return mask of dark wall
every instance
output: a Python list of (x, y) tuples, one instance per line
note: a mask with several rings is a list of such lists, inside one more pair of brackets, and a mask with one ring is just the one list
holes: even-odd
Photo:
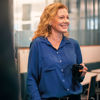
[(15, 67), (14, 52), (13, 34), (13, 0), (0, 0), (0, 100), (18, 100), (18, 77), (17, 72)]

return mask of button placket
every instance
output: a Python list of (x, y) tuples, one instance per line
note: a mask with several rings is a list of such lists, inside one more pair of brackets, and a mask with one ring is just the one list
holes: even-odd
[(65, 82), (64, 78), (62, 81), (63, 82)]
[(62, 70), (61, 68), (61, 72), (64, 72), (63, 68)]
[(69, 91), (69, 89), (66, 90)]
[(58, 50), (56, 53), (58, 54)]
[(60, 64), (62, 61), (63, 60), (60, 60)]

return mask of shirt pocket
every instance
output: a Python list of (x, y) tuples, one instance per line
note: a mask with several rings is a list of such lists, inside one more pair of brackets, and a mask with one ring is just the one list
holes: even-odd
[(69, 65), (65, 67), (64, 70), (64, 78), (66, 82), (66, 85), (69, 89), (72, 84), (72, 67), (73, 66)]
[(47, 67), (43, 69), (40, 83), (39, 87), (42, 92), (44, 93), (46, 91), (50, 91), (48, 92), (52, 91), (52, 88), (50, 87), (55, 87), (55, 83), (58, 84), (56, 83), (58, 79), (57, 78), (56, 71), (56, 67), (48, 66), (50, 67)]
[(49, 66), (49, 67), (44, 68), (44, 72), (50, 72), (55, 70), (56, 68), (57, 67), (53, 67)]

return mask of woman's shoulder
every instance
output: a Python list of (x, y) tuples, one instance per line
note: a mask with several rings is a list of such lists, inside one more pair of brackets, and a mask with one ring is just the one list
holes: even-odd
[(43, 37), (38, 37), (33, 40), (31, 41), (34, 42), (41, 42), (43, 39)]
[(72, 43), (76, 50), (80, 49), (80, 45), (78, 41), (74, 39), (70, 38), (69, 37), (69, 41)]
[(39, 37), (35, 38), (33, 41), (32, 39), (32, 43), (36, 43), (36, 44), (41, 42), (45, 40), (44, 37)]
[(35, 39), (31, 41), (30, 46), (31, 47), (33, 45), (37, 45), (40, 41), (41, 43), (42, 37), (39, 37), (35, 38)]
[(69, 38), (69, 41), (75, 45), (78, 45), (79, 44), (77, 40), (72, 38)]

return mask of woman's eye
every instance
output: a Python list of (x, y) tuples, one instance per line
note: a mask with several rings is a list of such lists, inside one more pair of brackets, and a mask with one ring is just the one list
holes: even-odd
[[(64, 19), (65, 17), (59, 17), (60, 19)], [(66, 16), (66, 19), (69, 19), (69, 15), (67, 18)]]
[(60, 17), (58, 18), (63, 19), (65, 17)]

